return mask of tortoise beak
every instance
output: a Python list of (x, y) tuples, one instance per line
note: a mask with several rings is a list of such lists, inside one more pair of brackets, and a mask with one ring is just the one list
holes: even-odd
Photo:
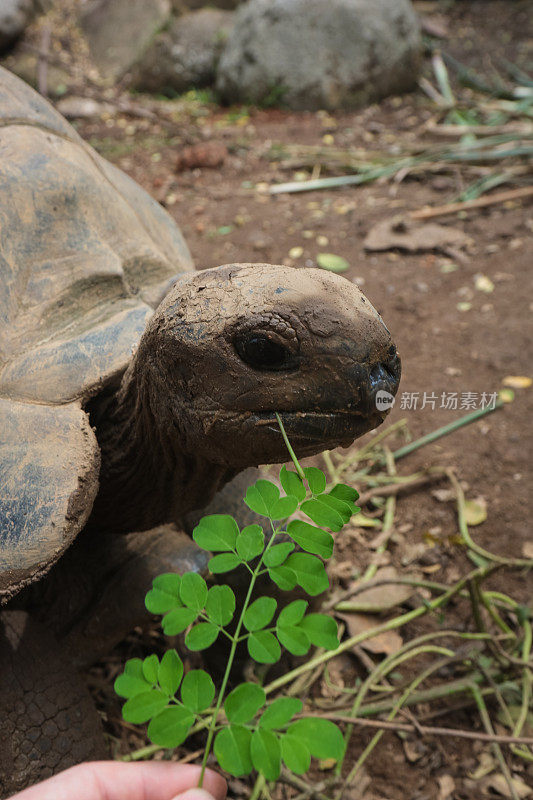
[(349, 400), (336, 397), (336, 403), (323, 409), (309, 410), (298, 412), (279, 412), (289, 437), (302, 449), (310, 448), (320, 442), (329, 449), (340, 445), (348, 446), (358, 437), (380, 425), (393, 407), (401, 376), (401, 362), (395, 346), (391, 344), (384, 359), (366, 364), (355, 363), (348, 376)]

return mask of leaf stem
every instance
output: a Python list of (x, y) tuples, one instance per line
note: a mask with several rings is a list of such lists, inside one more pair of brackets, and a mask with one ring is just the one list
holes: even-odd
[(283, 437), (285, 443), (295, 467), (298, 475), (303, 483), (305, 480), (305, 476), (301, 466), (291, 445), (278, 412), (274, 412)]
[(258, 563), (252, 574), (246, 597), (243, 604), (238, 622), (234, 633), (232, 637), (232, 644), (228, 658), (224, 675), (217, 699), (217, 703), (213, 712), (209, 726), (208, 734), (198, 786), (202, 788), (208, 758), (210, 753), (218, 717), (224, 698), (227, 685), (231, 671), (235, 656), (236, 650), (240, 640), (240, 633), (244, 620), (244, 616), (250, 602), (255, 584), (265, 555), (268, 551), (276, 537), (277, 532), (275, 529), (271, 538), (270, 538)]

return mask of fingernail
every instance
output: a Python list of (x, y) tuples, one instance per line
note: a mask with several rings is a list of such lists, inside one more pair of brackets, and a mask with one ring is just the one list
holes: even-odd
[(183, 793), (173, 798), (173, 800), (214, 800), (213, 795), (202, 789), (197, 788), (193, 789), (190, 789)]

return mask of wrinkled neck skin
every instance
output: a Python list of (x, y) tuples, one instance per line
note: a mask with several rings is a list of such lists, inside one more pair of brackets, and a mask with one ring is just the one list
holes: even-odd
[(220, 488), (236, 474), (237, 470), (213, 463), (187, 447), (186, 414), (181, 406), (184, 394), (158, 383), (158, 377), (147, 365), (145, 348), (141, 346), (125, 373), (118, 389), (109, 396), (95, 399), (89, 409), (101, 451), (100, 488), (87, 526), (101, 532), (122, 533), (145, 530), (166, 522), (179, 521), (187, 512), (205, 506)]

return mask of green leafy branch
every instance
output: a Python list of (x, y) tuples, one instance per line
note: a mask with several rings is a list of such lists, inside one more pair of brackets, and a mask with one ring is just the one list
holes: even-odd
[[(279, 779), (282, 762), (292, 773), (303, 774), (310, 768), (311, 757), (341, 760), (345, 743), (340, 729), (329, 720), (318, 717), (300, 717), (304, 704), (298, 697), (282, 697), (269, 702), (264, 687), (247, 681), (226, 692), (238, 645), (246, 645), (250, 658), (261, 664), (273, 664), (280, 660), (283, 648), (298, 657), (307, 654), (311, 645), (333, 651), (340, 645), (335, 620), (327, 614), (309, 613), (309, 602), (299, 598), (279, 609), (275, 596), (252, 597), (257, 580), (265, 575), (282, 591), (302, 590), (313, 598), (330, 588), (325, 563), (333, 553), (334, 537), (359, 509), (355, 504), (359, 493), (342, 482), (327, 489), (325, 473), (315, 467), (301, 468), (285, 436), (297, 472), (282, 467), (278, 477), (285, 494), (271, 481), (261, 479), (248, 488), (244, 501), (248, 508), (268, 521), (268, 535), (258, 523), (240, 529), (232, 516), (219, 514), (204, 517), (192, 533), (198, 546), (214, 554), (208, 563), (212, 575), (227, 573), (239, 567), (250, 572), (247, 594), (238, 614), (236, 596), (229, 585), (208, 585), (202, 576), (191, 571), (182, 575), (168, 573), (156, 577), (146, 597), (147, 610), (162, 617), (163, 632), (170, 637), (185, 632), (185, 646), (192, 651), (206, 650), (222, 635), (232, 643), (218, 694), (211, 676), (202, 668), (184, 673), (184, 664), (175, 650), (168, 650), (160, 660), (155, 653), (143, 659), (130, 659), (115, 683), (115, 691), (126, 700), (122, 711), (125, 721), (138, 724), (148, 723), (147, 734), (153, 745), (174, 749), (199, 727), (208, 729), (200, 783), (212, 748), (221, 768), (236, 776), (248, 775), (254, 769), (268, 781)], [(295, 512), (308, 519), (291, 519)]]

